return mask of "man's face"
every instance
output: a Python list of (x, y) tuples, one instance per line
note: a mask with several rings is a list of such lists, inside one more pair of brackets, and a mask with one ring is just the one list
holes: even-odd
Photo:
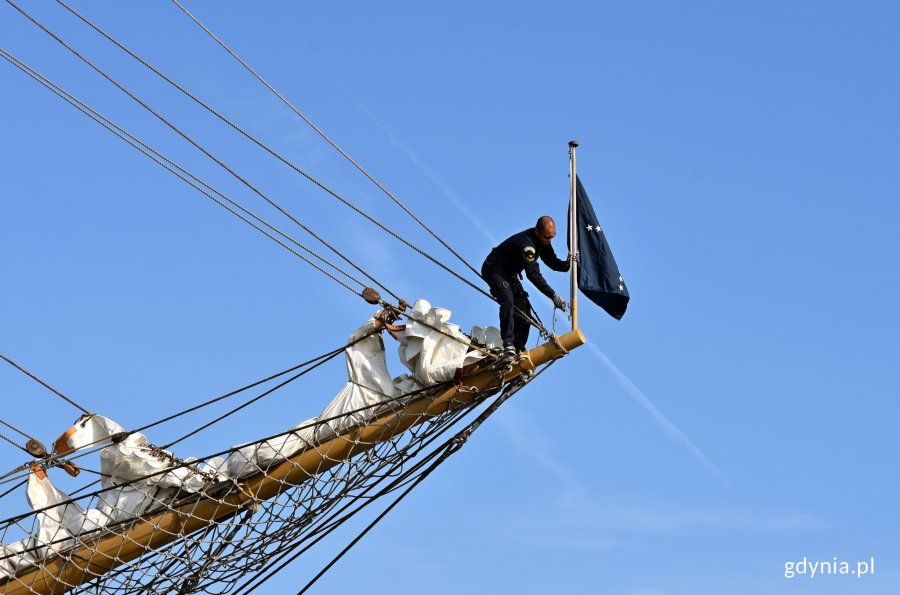
[(555, 223), (551, 221), (536, 229), (536, 234), (539, 242), (542, 246), (546, 246), (550, 245), (552, 239), (555, 237), (556, 233)]

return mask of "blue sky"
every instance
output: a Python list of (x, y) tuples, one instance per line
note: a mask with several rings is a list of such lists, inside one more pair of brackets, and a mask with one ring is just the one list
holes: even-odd
[[(896, 66), (900, 9), (894, 2), (850, 2), (418, 3), (191, 3), (186, 5), (477, 267), (494, 242), (528, 226), (542, 213), (564, 220), (568, 186), (567, 140), (579, 139), (578, 168), (632, 294), (629, 311), (620, 323), (586, 304), (580, 318), (589, 342), (520, 393), (320, 582), (317, 593), (364, 587), (370, 593), (608, 593), (634, 595), (798, 593), (896, 593), (900, 587), (897, 500), (897, 247), (900, 78)], [(339, 345), (371, 312), (365, 304), (197, 194), (4, 62), (0, 64), (3, 290), (0, 294), (0, 349), (91, 409), (131, 428)], [(451, 309), (460, 325), (496, 323), (492, 303), (375, 228), (169, 89), (54, 3), (33, 2), (30, 11), (409, 300), (421, 297)], [(187, 20), (173, 4), (77, 3), (88, 17), (260, 138), (451, 265), (454, 259)], [(267, 213), (266, 206), (5, 4), (0, 7), (0, 46), (249, 207)], [(345, 381), (338, 362), (224, 430), (183, 444), (178, 455), (198, 455), (283, 429), (319, 412)], [(48, 442), (72, 423), (78, 412), (9, 369), (0, 369), (4, 418)], [(803, 559), (877, 560), (873, 577), (784, 577), (784, 563)], [(300, 588), (343, 543), (338, 539), (284, 571), (266, 593)], [(4, 517), (25, 510), (24, 497), (3, 499)], [(149, 437), (161, 444), (186, 428), (167, 425)], [(22, 463), (19, 452), (3, 442), (0, 451), (9, 468)], [(547, 272), (550, 284), (563, 292), (567, 277)]]

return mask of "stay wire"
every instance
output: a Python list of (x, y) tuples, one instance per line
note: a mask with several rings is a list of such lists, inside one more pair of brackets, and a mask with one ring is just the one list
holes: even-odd
[[(38, 442), (34, 437), (26, 433), (5, 420), (0, 419), (0, 424), (16, 432), (27, 439)], [(31, 456), (31, 454), (27, 448), (1, 433), (0, 434), (0, 439), (2, 439), (23, 451)]]
[[(220, 396), (208, 400), (204, 402), (155, 421), (128, 432), (130, 434), (143, 431), (213, 404), (270, 381), (317, 362), (335, 355), (344, 351), (349, 347), (365, 339), (369, 335), (366, 335), (328, 352), (240, 388)], [(106, 441), (102, 438), (86, 444), (79, 448), (80, 452), (67, 460), (76, 460), (97, 452), (101, 447), (90, 450), (84, 450)], [(8, 478), (13, 475), (22, 471), (27, 471), (27, 465), (18, 468), (7, 474), (0, 477), (0, 485), (14, 481), (17, 477)], [(273, 437), (279, 437), (281, 433)]]
[[(337, 511), (330, 514), (324, 525), (314, 532), (315, 539), (288, 557), (288, 551), (282, 551), (278, 558), (278, 566), (267, 571), (265, 575), (260, 574), (249, 583), (237, 591), (244, 595), (253, 592), (273, 576), (334, 531), (341, 524), (379, 498), (411, 483), (419, 483), (417, 473), (444, 450), (455, 438), (451, 438), (416, 462), (413, 466), (403, 472), (386, 486), (371, 496), (360, 495), (355, 497)], [(416, 452), (419, 452), (433, 442), (454, 424), (450, 424), (425, 442)], [(359, 498), (366, 500), (354, 509), (347, 512)], [(531, 378), (533, 379), (542, 373), (545, 367)], [(375, 487), (371, 486), (364, 493)], [(468, 429), (472, 424), (467, 424)]]
[[(277, 567), (265, 569), (266, 575), (261, 571), (250, 581), (238, 589), (234, 595), (246, 595), (254, 591), (297, 558), (320, 542), (350, 518), (379, 498), (403, 486), (419, 470), (440, 453), (441, 445), (433, 451), (425, 455), (411, 467), (399, 474), (394, 480), (371, 496), (364, 495), (375, 488), (377, 484), (370, 485), (348, 502), (339, 506), (335, 511), (327, 512), (321, 521), (317, 520), (319, 527), (312, 531), (307, 537), (292, 545), (283, 546), (277, 553), (277, 558), (270, 563), (278, 563)], [(460, 420), (459, 416), (434, 435), (426, 439), (411, 456), (415, 456), (449, 430)], [(405, 461), (389, 465), (389, 475), (393, 475), (391, 470), (401, 468)], [(356, 507), (357, 500), (365, 501)], [(291, 553), (292, 549), (300, 548), (300, 549)], [(408, 450), (408, 446), (403, 450)]]
[[(352, 341), (345, 345), (286, 370), (216, 398), (212, 399), (186, 410), (177, 413), (132, 431), (129, 433), (140, 432), (185, 414), (225, 399), (279, 377), (302, 368), (300, 372), (275, 386), (233, 408), (216, 418), (158, 448), (167, 450), (178, 443), (208, 428), (267, 396), (329, 361), (350, 347), (374, 334), (374, 331)], [(294, 428), (266, 439), (279, 437), (302, 428)], [(87, 448), (93, 444), (86, 444), (81, 449)], [(104, 441), (101, 439), (94, 443)]]
[[(18, 443), (14, 440), (1, 433), (0, 434), (0, 439), (5, 441), (26, 453), (30, 455), (27, 449)], [(9, 425), (4, 423), (1, 419), (0, 422), (5, 425)]]
[[(127, 433), (131, 434), (159, 424), (189, 412), (221, 400), (310, 364), (315, 364), (292, 378), (236, 407), (214, 420), (178, 439), (160, 448), (165, 449), (212, 425), (281, 388), (355, 344), (371, 336), (375, 331), (358, 338), (341, 347), (267, 378), (208, 401), (192, 408), (172, 415)], [(365, 406), (327, 418), (317, 418), (315, 422), (301, 427), (296, 427), (258, 440), (253, 443), (262, 443), (288, 434), (342, 418), (346, 415), (369, 411), (374, 408), (397, 402), (409, 397), (434, 389), (448, 386), (451, 381), (415, 390), (389, 399), (378, 404)], [(45, 468), (59, 466), (64, 462), (71, 462), (93, 454), (103, 449), (102, 445), (108, 438), (101, 438), (81, 446), (78, 453), (64, 460), (52, 460), (44, 464)], [(14, 481), (16, 477), (9, 478), (20, 471), (27, 471), (27, 464), (1, 477), (0, 485)], [(233, 447), (204, 457), (204, 460), (212, 457), (230, 453), (238, 447)], [(180, 466), (186, 466), (192, 463), (185, 463)]]
[(303, 595), (373, 528), (378, 523), (414, 489), (436, 469), (451, 453), (445, 451), (441, 456), (436, 458), (428, 468), (412, 481), (404, 491), (383, 510), (358, 534), (296, 594)]
[(415, 488), (452, 455), (459, 451), (474, 431), (478, 429), (503, 403), (554, 363), (552, 361), (530, 379), (525, 379), (519, 384), (509, 384), (497, 399), (475, 419), (458, 432), (435, 451), (438, 455), (429, 466), (416, 477), (403, 492), (380, 513), (346, 546), (299, 591), (296, 595), (303, 595), (354, 546)]
[[(370, 412), (378, 408), (399, 403), (408, 398), (426, 392), (447, 387), (455, 382), (451, 380), (413, 390), (399, 395), (393, 396), (374, 404), (368, 404), (352, 410), (342, 412), (327, 418), (318, 417), (307, 425), (296, 427), (290, 429), (254, 442), (260, 443), (305, 429), (312, 427), (317, 427), (331, 421), (335, 421), (357, 413)], [(160, 447), (166, 449), (205, 429), (243, 409), (332, 359), (341, 352), (338, 351), (327, 356), (327, 357), (273, 388), (255, 397), (228, 411), (222, 415), (172, 442)], [(354, 341), (356, 342), (366, 339), (380, 331), (374, 331)], [(235, 448), (222, 452), (229, 452)]]
[(208, 400), (204, 402), (133, 430), (133, 432), (142, 432), (147, 429), (157, 426), (176, 418), (198, 410), (265, 383), (317, 362), (326, 358), (330, 358), (344, 351), (350, 346), (359, 341), (355, 341), (346, 345), (280, 372), (220, 396)]
[[(0, 486), (20, 479), (23, 475), (17, 475), (29, 468), (31, 462), (28, 462), (0, 475)], [(25, 476), (27, 476), (26, 472)]]
[[(280, 159), (318, 185), (327, 192), (374, 223), (399, 240), (446, 270), (490, 299), (495, 300), (494, 296), (462, 277), (426, 253), (383, 225), (348, 201), (310, 176), (251, 136), (236, 125), (209, 106), (184, 89), (148, 63), (132, 52), (97, 26), (60, 0), (57, 0), (60, 4), (112, 42), (162, 78), (199, 104), (231, 126), (236, 130)], [(280, 210), (280, 206), (274, 203), (267, 197), (261, 193), (235, 173), (187, 136), (150, 108), (126, 89), (120, 85), (54, 34), (9, 0), (6, 0), (30, 20), (82, 60), (127, 94), (175, 131), (186, 139), (234, 176), (247, 185), (271, 204)], [(392, 292), (348, 259), (342, 254), (336, 251), (333, 247), (292, 217), (282, 210), (282, 212), (334, 252), (340, 256), (374, 283), (383, 289), (396, 299), (400, 299), (396, 294)], [(535, 327), (541, 333), (545, 336), (552, 337), (543, 325), (532, 318), (526, 313), (516, 307), (516, 315)], [(266, 224), (268, 226), (289, 239), (294, 243), (353, 280), (362, 286), (363, 284), (348, 274), (329, 262), (300, 244), (276, 228)], [(304, 258), (304, 260), (345, 287), (352, 292), (356, 292), (320, 268), (314, 265)], [(260, 231), (290, 251), (296, 253), (279, 241), (261, 230)], [(197, 181), (220, 195), (222, 194), (201, 181)], [(261, 221), (260, 219), (239, 205), (237, 206)], [(183, 180), (187, 183), (193, 186), (189, 181)], [(218, 203), (214, 198), (208, 196), (208, 197)], [(197, 190), (207, 194), (198, 188)], [(258, 229), (254, 224), (250, 225)], [(168, 161), (165, 157), (161, 156), (164, 159)], [(231, 201), (222, 195), (225, 199)]]
[(27, 479), (22, 481), (21, 481), (7, 490), (0, 494), (0, 499), (5, 497), (15, 491), (16, 491), (24, 485), (27, 484)]
[[(169, 421), (226, 399), (302, 368), (306, 368), (293, 377), (271, 389), (230, 410), (223, 415), (186, 435), (161, 447), (164, 450), (194, 434), (210, 426), (281, 388), (344, 351), (349, 347), (370, 336), (366, 335), (326, 353), (235, 390), (142, 426), (128, 432), (130, 434), (141, 432)], [(94, 453), (97, 450), (83, 450), (104, 442), (107, 438), (102, 438), (83, 445), (78, 449), (82, 452), (69, 459), (74, 460)], [(272, 436), (276, 438), (295, 429)]]
[[(317, 427), (331, 421), (342, 419), (354, 414), (366, 411), (370, 412), (391, 403), (397, 402), (412, 396), (448, 387), (455, 383), (451, 380), (414, 390), (379, 403), (367, 405), (326, 418), (318, 418), (308, 424), (270, 435), (246, 444), (235, 446), (193, 460), (181, 459), (173, 456), (178, 462), (173, 465), (143, 476), (119, 483), (114, 486), (101, 489), (81, 497), (79, 499), (107, 492), (116, 488), (129, 485), (153, 477), (158, 477), (179, 468), (190, 467), (196, 468), (198, 463), (218, 456), (227, 455), (249, 445), (258, 445), (284, 436), (288, 434), (293, 434), (300, 430)], [(55, 508), (65, 503), (49, 505), (45, 507), (2, 520), (0, 523), (7, 523)], [(101, 449), (80, 452), (66, 460), (72, 461), (94, 453)], [(3, 477), (8, 477), (20, 471), (28, 469), (29, 465), (25, 464)], [(42, 466), (46, 468), (59, 466), (60, 461), (52, 461)], [(105, 438), (91, 444), (96, 444), (108, 440)], [(90, 445), (85, 445), (78, 450), (82, 450)], [(71, 498), (68, 502), (76, 500)], [(6, 480), (13, 481), (15, 478)]]
[(287, 250), (311, 266), (347, 289), (356, 296), (360, 294), (354, 289), (261, 228), (210, 194), (210, 192), (275, 232), (293, 244), (362, 287), (366, 285), (312, 250), (205, 182), (170, 159), (125, 130), (24, 63), (1, 48), (0, 57), (4, 58), (87, 116), (144, 155), (220, 206)]
[(232, 409), (212, 420), (168, 443), (160, 448), (167, 450), (176, 444), (202, 431), (247, 407), (308, 373), (336, 357), (341, 352), (335, 352), (328, 357), (301, 371), (270, 389)]
[[(232, 396), (308, 365), (315, 363), (314, 367), (302, 372), (289, 380), (227, 412), (218, 418), (209, 422), (161, 448), (165, 449), (213, 425), (277, 390), (316, 367), (340, 353), (357, 343), (380, 331), (372, 331), (338, 348), (286, 370), (226, 394), (177, 413), (173, 414), (129, 432), (130, 433), (142, 431), (201, 408), (220, 401)], [(492, 356), (488, 350), (466, 342), (424, 321), (412, 318), (417, 322), (454, 340), (474, 347), (486, 355)], [(427, 390), (438, 388), (441, 384), (420, 389), (389, 399), (380, 405), (399, 401)], [(97, 450), (84, 450), (94, 445), (103, 442), (103, 438), (92, 443), (86, 444), (79, 448), (82, 452), (69, 459), (74, 460), (91, 454)], [(368, 410), (371, 406), (366, 406), (348, 413), (362, 412)], [(276, 438), (282, 435), (302, 428), (293, 429), (270, 437)], [(335, 419), (341, 416), (324, 420), (318, 419), (315, 425)]]
[[(193, 465), (193, 463), (188, 461), (185, 461), (177, 460), (178, 464), (177, 467), (180, 467), (189, 465)], [(38, 513), (42, 512), (42, 511), (53, 507), (48, 507), (46, 508), (34, 511), (34, 513)], [(432, 387), (427, 387), (421, 390), (433, 390), (437, 387), (434, 386)], [(410, 394), (414, 394), (422, 391), (413, 391), (413, 393), (408, 393)], [(171, 470), (170, 469), (168, 470), (162, 470), (161, 473), (167, 472)], [(24, 515), (20, 518), (26, 518), (24, 517), (29, 515)], [(223, 452), (227, 452), (229, 451), (225, 451)], [(266, 440), (268, 439), (263, 439)]]
[(84, 413), (89, 414), (88, 410), (81, 406), (73, 400), (48, 384), (1, 353), (0, 354), (0, 358), (24, 374), (40, 384), (70, 404)]
[(169, 84), (245, 137), (336, 199), (393, 237), (469, 285), (480, 291), (484, 292), (441, 262), (410, 242), (313, 176), (247, 132), (231, 120), (203, 101), (110, 35), (97, 25), (79, 13), (61, 0), (56, 1), (97, 32)]
[(27, 439), (37, 441), (35, 438), (27, 433), (8, 422), (0, 418), (0, 423), (6, 427), (14, 431)]
[(351, 157), (318, 127), (247, 63), (177, 0), (171, 1), (202, 29), (288, 107), (372, 182), (441, 244), (471, 270), (477, 277), (481, 277), (480, 273), (466, 260), (408, 208), (392, 193), (387, 189), (357, 162)]
[(164, 124), (180, 136), (281, 213), (313, 237), (379, 287), (399, 301), (401, 298), (377, 280), (307, 226), (300, 221), (258, 188), (214, 155), (208, 150), (180, 129), (96, 65), (11, 0), (4, 0), (12, 7), (74, 55), (121, 91), (127, 95)]

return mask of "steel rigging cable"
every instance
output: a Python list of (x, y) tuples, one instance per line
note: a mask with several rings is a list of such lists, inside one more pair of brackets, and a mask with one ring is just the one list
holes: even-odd
[(27, 439), (37, 442), (37, 441), (34, 437), (30, 435), (8, 422), (0, 418), (0, 424), (14, 431)]
[(247, 187), (341, 258), (379, 287), (399, 301), (401, 298), (377, 280), (307, 226), (302, 223), (276, 202), (197, 142), (135, 95), (121, 84), (67, 43), (11, 0), (6, 0), (6, 2), (61, 45), (87, 65), (140, 105), (146, 110)]
[(176, 0), (171, 0), (180, 9), (254, 76), (258, 80), (275, 95), (289, 108), (306, 123), (390, 198), (403, 210), (448, 250), (462, 262), (477, 276), (481, 278), (480, 273), (457, 252), (433, 231), (407, 207), (371, 175), (357, 162), (352, 158), (318, 127), (289, 101), (235, 52), (180, 3)]
[[(394, 231), (282, 155), (271, 148), (169, 77), (62, 0), (57, 0), (58, 3), (117, 47), (176, 89), (245, 137), (336, 199), (390, 235), (465, 283), (489, 297), (492, 297), (480, 288)], [(410, 211), (401, 204), (404, 209), (439, 241), (460, 258), (462, 258)], [(358, 164), (333, 143), (331, 144), (359, 168)], [(464, 263), (480, 277), (479, 273), (463, 259)], [(383, 191), (388, 192), (376, 181), (370, 177)], [(322, 134), (312, 123), (307, 121), (311, 125)], [(323, 135), (325, 139), (331, 142), (329, 138)]]
[[(15, 65), (40, 82), (52, 90), (65, 99), (70, 103), (100, 123), (112, 131), (115, 132), (126, 141), (128, 140), (123, 135), (118, 133), (123, 133), (128, 136), (135, 141), (140, 142), (126, 132), (119, 128), (118, 131), (112, 130), (111, 126), (115, 127), (116, 125), (99, 114), (75, 98), (68, 94), (64, 91), (32, 69), (4, 51), (5, 50), (0, 49), (0, 55)], [(253, 385), (248, 386), (223, 396), (215, 399), (175, 414), (161, 420), (145, 426), (133, 431), (140, 431), (169, 420), (184, 414), (185, 413), (196, 410), (207, 405), (237, 393), (238, 392), (272, 379), (283, 374), (296, 369), (304, 365), (305, 364), (301, 364), (291, 369), (253, 384)], [(305, 363), (311, 363), (322, 358), (328, 358), (332, 357), (348, 347), (353, 344), (351, 343), (338, 349), (323, 355), (318, 358), (316, 358)], [(447, 336), (456, 341), (461, 341), (461, 339), (459, 338), (444, 332), (437, 328), (420, 320), (415, 321), (428, 327)], [(347, 289), (355, 294), (352, 289), (347, 286), (326, 272), (321, 270), (319, 267), (315, 267), (319, 270), (347, 288)], [(207, 196), (234, 214), (240, 217), (239, 215), (227, 207), (223, 205), (218, 201), (204, 192)], [(317, 266), (315, 264), (311, 263), (306, 259), (292, 250), (291, 251), (295, 254), (313, 266)], [(88, 412), (83, 408), (81, 407), (76, 404), (84, 413)], [(129, 143), (131, 144), (140, 150), (140, 148), (134, 143)], [(146, 145), (142, 145), (147, 148), (151, 151), (154, 150)], [(260, 230), (264, 234), (271, 238), (270, 234), (265, 234), (265, 231)], [(291, 249), (286, 246), (280, 242), (278, 243), (290, 250)], [(146, 155), (152, 158), (152, 156), (147, 154), (145, 151), (141, 151)], [(47, 385), (32, 375), (34, 378), (43, 384)], [(245, 221), (252, 225), (252, 223), (241, 217)], [(479, 351), (485, 352), (485, 350), (478, 348)], [(202, 189), (198, 188), (195, 186), (199, 191), (203, 192)], [(60, 394), (60, 395), (67, 400), (70, 400), (64, 396)], [(260, 229), (254, 225), (255, 229)], [(173, 164), (175, 167), (179, 167), (177, 165)], [(273, 240), (278, 241), (274, 237)], [(222, 196), (228, 200), (227, 197)], [(173, 171), (172, 173), (178, 174)], [(160, 163), (160, 164), (165, 166), (164, 164)], [(233, 201), (229, 201), (235, 204)], [(229, 415), (234, 412), (232, 412), (227, 415)], [(8, 361), (8, 359), (4, 357)], [(102, 119), (103, 121), (99, 120)], [(172, 163), (171, 161), (168, 162)]]
[[(402, 487), (405, 481), (410, 481), (405, 490), (380, 513), (344, 548), (299, 591), (298, 595), (304, 593), (315, 583), (342, 557), (354, 546), (404, 498), (432, 472), (463, 446), (472, 433), (508, 399), (556, 362), (551, 362), (531, 377), (522, 379), (521, 383), (508, 384), (498, 398), (487, 408), (473, 420), (409, 469), (393, 480), (388, 485), (349, 514), (347, 518), (373, 502), (379, 497), (391, 492), (398, 487)], [(331, 526), (311, 544), (288, 556), (287, 552), (280, 559), (287, 558), (279, 563), (274, 569), (267, 569), (265, 575), (261, 573), (252, 580), (256, 583), (242, 591), (242, 595), (255, 591), (260, 586), (335, 529), (340, 523)]]
[(0, 419), (0, 424), (14, 431), (28, 440), (25, 447), (0, 432), (0, 438), (18, 448), (32, 457), (39, 456), (46, 453), (42, 444), (37, 439), (3, 419)]
[(88, 410), (81, 406), (73, 400), (56, 389), (4, 355), (0, 353), (0, 358), (24, 374), (40, 384), (64, 400), (84, 413), (89, 414)]
[[(31, 453), (24, 447), (18, 443), (14, 440), (1, 433), (0, 434), (0, 439), (5, 441), (26, 453), (30, 455)], [(11, 427), (11, 426), (2, 420), (0, 420), (0, 424)]]
[(287, 250), (356, 295), (358, 292), (282, 242), (210, 194), (212, 193), (273, 231), (317, 259), (364, 288), (364, 283), (241, 205), (174, 162), (113, 122), (1, 48), (0, 56), (8, 61), (115, 135), (214, 202)]
[[(129, 434), (143, 431), (213, 404), (298, 370), (305, 368), (287, 380), (242, 404), (233, 408), (218, 418), (162, 447), (166, 449), (177, 443), (225, 418), (283, 387), (306, 374), (362, 340), (366, 339), (370, 335), (365, 335), (337, 348), (245, 386), (186, 409), (175, 413), (127, 432)], [(97, 446), (106, 441), (106, 438), (99, 438), (93, 442), (85, 444), (80, 447), (81, 452), (67, 460), (75, 460), (94, 453), (103, 448), (89, 449), (93, 446)], [(7, 479), (5, 475), (0, 480), (0, 485), (18, 478)], [(264, 440), (275, 438), (297, 429), (270, 436)], [(28, 467), (22, 467), (6, 475), (25, 471)], [(358, 411), (363, 411), (372, 406), (367, 406)], [(28, 436), (20, 430), (14, 428), (18, 432)], [(402, 396), (406, 397), (415, 393), (410, 393)], [(322, 420), (329, 421), (338, 417)]]
[[(387, 288), (308, 228), (294, 218), (268, 197), (147, 105), (56, 35), (10, 0), (5, 1), (84, 62), (120, 89), (181, 136), (187, 140), (202, 152), (314, 237), (350, 264), (373, 282), (399, 301), (399, 296)], [(315, 179), (310, 176), (239, 128), (229, 120), (198, 99), (168, 78), (72, 9), (60, 2), (66, 8), (144, 65), (218, 117), (299, 172), (333, 196), (380, 227), (391, 235), (490, 299), (495, 300), (493, 296), (406, 240)], [(533, 325), (545, 336), (553, 338), (543, 325), (516, 306), (516, 315)]]

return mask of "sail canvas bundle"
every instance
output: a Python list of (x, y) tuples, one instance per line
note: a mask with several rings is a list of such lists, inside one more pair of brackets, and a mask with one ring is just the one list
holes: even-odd
[(351, 334), (345, 353), (348, 381), (318, 416), (305, 420), (281, 436), (233, 447), (229, 455), (200, 462), (192, 458), (180, 460), (172, 453), (152, 446), (142, 432), (126, 432), (120, 424), (96, 413), (83, 416), (55, 442), (57, 452), (63, 456), (90, 446), (105, 446), (100, 451), (102, 489), (97, 494), (96, 507), (84, 509), (52, 485), (40, 466), (29, 475), (28, 502), (38, 512), (34, 532), (19, 542), (0, 546), (0, 576), (14, 576), (17, 572), (69, 547), (79, 535), (94, 534), (106, 526), (134, 519), (166, 506), (179, 494), (200, 493), (226, 481), (235, 481), (261, 472), (352, 427), (364, 424), (389, 407), (398, 408), (425, 388), (453, 378), (458, 369), (484, 358), (485, 347), (497, 347), (500, 335), (496, 327), (472, 328), (477, 345), (449, 321), (451, 311), (433, 307), (425, 300), (416, 301), (408, 325), (389, 331), (398, 342), (400, 361), (412, 372), (392, 378), (388, 370), (381, 323), (375, 316)]
[[(423, 299), (415, 302), (404, 330), (394, 334), (399, 343), (398, 352), (401, 361), (412, 373), (415, 380), (425, 386), (452, 379), (457, 370), (478, 361), (484, 357), (484, 352), (472, 348), (469, 338), (461, 332), (460, 327), (449, 322), (451, 312), (445, 308), (434, 307), (427, 301)], [(472, 337), (487, 348), (494, 348), (502, 346), (499, 330), (494, 327), (483, 328), (475, 326), (472, 330)]]

